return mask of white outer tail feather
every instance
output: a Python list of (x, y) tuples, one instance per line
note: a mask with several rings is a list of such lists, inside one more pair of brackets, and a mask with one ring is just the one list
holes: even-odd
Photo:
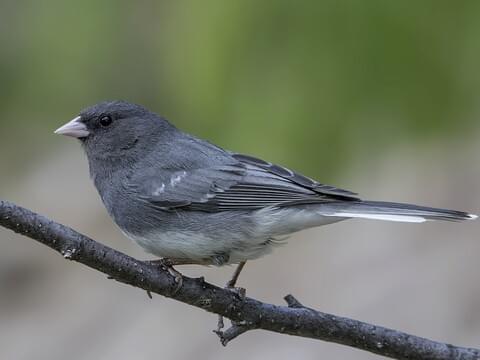
[(373, 214), (359, 213), (341, 212), (337, 212), (332, 214), (324, 214), (327, 216), (339, 217), (356, 218), (379, 220), (399, 222), (421, 223), (427, 221), (427, 219), (423, 217), (417, 216), (404, 215), (384, 214)]
[(452, 221), (473, 220), (479, 216), (460, 211), (422, 206), (412, 204), (376, 201), (353, 201), (351, 202), (335, 202), (328, 204), (324, 204), (320, 209), (323, 216), (331, 217), (358, 218), (380, 220), (402, 222), (420, 223), (431, 220), (448, 220)]

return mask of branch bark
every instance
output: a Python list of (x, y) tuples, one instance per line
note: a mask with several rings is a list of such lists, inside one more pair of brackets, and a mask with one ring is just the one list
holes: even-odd
[(205, 282), (203, 278), (190, 278), (184, 276), (182, 286), (178, 290), (174, 277), (161, 268), (133, 258), (95, 241), (73, 230), (26, 209), (5, 201), (0, 201), (0, 225), (38, 241), (62, 254), (67, 259), (75, 261), (97, 270), (120, 282), (188, 304), (230, 319), (233, 326), (222, 332), (217, 332), (223, 345), (247, 331), (258, 329), (338, 343), (396, 359), (480, 359), (480, 349), (459, 347), (423, 338), (395, 330), (321, 312), (304, 306), (290, 294), (285, 297), (288, 306), (282, 306), (265, 303), (249, 297), (243, 297), (232, 291)]

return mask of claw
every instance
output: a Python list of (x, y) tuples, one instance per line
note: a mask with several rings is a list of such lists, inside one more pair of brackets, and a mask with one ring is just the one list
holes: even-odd
[(233, 292), (242, 300), (244, 300), (246, 297), (246, 289), (241, 287), (227, 287), (225, 288)]
[(173, 275), (175, 283), (177, 284), (174, 290), (171, 295), (173, 296), (174, 295), (180, 290), (183, 285), (183, 278), (182, 274), (175, 269), (170, 265), (171, 266), (167, 266), (167, 270), (172, 277)]
[(219, 315), (218, 318), (217, 327), (216, 332), (214, 329), (214, 332), (218, 334), (221, 333), (222, 333), (222, 329), (224, 328), (224, 323), (223, 316)]
[(174, 265), (178, 263), (173, 260), (168, 258), (164, 258), (157, 260), (145, 261), (150, 265), (151, 265), (159, 267), (163, 270), (164, 270), (168, 271), (171, 276), (174, 277), (174, 282), (175, 280), (176, 285), (175, 289), (172, 291), (171, 296), (174, 296), (181, 288), (183, 284), (183, 277), (181, 273), (176, 270), (173, 266)]

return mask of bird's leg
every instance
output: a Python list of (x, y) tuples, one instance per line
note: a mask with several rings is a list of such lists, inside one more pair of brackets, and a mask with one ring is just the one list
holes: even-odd
[[(240, 274), (244, 267), (246, 263), (246, 261), (241, 261), (237, 266), (231, 278), (226, 284), (225, 288), (232, 290), (234, 290), (242, 299), (245, 298), (246, 292), (244, 288), (236, 288), (235, 286)], [(219, 315), (218, 320), (216, 333), (221, 333), (221, 331), (224, 327), (224, 323), (223, 316)]]
[(226, 283), (226, 287), (229, 288), (234, 288), (241, 272), (243, 269), (246, 263), (246, 261), (243, 261), (239, 263), (234, 272), (231, 279)]

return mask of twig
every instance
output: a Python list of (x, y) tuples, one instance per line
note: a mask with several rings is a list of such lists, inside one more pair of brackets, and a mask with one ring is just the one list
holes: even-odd
[(287, 303), (287, 305), (291, 308), (304, 308), (304, 307), (293, 295), (289, 294), (285, 296), (284, 299)]
[(231, 327), (224, 331), (216, 330), (213, 331), (219, 338), (222, 345), (225, 346), (232, 340), (244, 333), (255, 328), (255, 327), (244, 324), (237, 323), (233, 323)]
[(99, 243), (65, 226), (9, 202), (0, 201), (0, 225), (36, 240), (59, 252), (67, 259), (78, 262), (104, 273), (116, 280), (145, 290), (152, 293), (156, 293), (228, 318), (232, 321), (232, 327), (222, 333), (221, 342), (225, 344), (248, 330), (259, 329), (338, 343), (397, 359), (459, 359), (463, 360), (480, 359), (480, 349), (459, 347), (426, 339), (394, 330), (324, 313), (305, 307), (291, 295), (285, 298), (289, 306), (280, 306), (261, 302), (250, 297), (239, 297), (236, 293), (205, 282), (203, 278), (194, 279), (184, 276), (181, 288), (177, 290), (178, 285), (168, 272), (131, 257)]

